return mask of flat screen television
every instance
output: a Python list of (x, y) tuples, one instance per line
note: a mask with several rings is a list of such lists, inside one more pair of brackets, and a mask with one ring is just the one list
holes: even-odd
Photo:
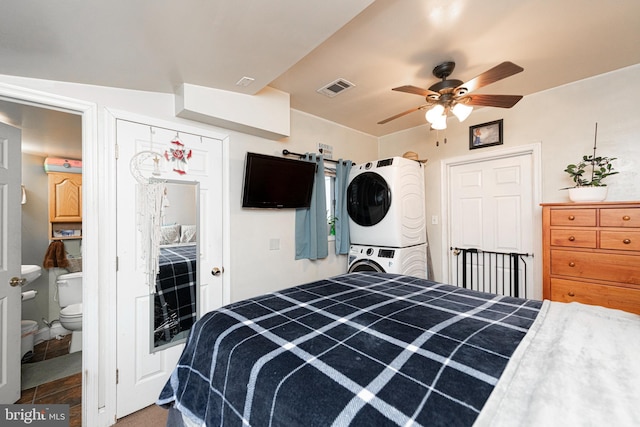
[(242, 207), (251, 208), (308, 208), (310, 205), (316, 168), (316, 163), (248, 152), (246, 157), (243, 192)]

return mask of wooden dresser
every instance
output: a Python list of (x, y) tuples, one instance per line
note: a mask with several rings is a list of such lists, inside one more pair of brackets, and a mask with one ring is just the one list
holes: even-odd
[(640, 314), (640, 202), (599, 202), (595, 203), (563, 203), (543, 204), (543, 298), (556, 301), (569, 302), (573, 301), (619, 309)]

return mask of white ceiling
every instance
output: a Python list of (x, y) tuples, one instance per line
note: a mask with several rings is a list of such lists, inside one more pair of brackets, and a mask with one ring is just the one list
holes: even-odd
[[(525, 71), (479, 90), (483, 93), (527, 95), (581, 79), (640, 63), (640, 0), (597, 1), (593, 0), (325, 0), (321, 1), (279, 0), (203, 0), (73, 1), (3, 0), (0, 9), (0, 74), (171, 93), (183, 82), (254, 95), (267, 85), (291, 94), (291, 107), (378, 137), (424, 124), (424, 116), (418, 111), (381, 126), (376, 122), (424, 103), (420, 96), (391, 91), (394, 86), (411, 85), (426, 88), (438, 80), (431, 74), (434, 66), (449, 59), (457, 63), (451, 78), (466, 81), (507, 59), (523, 67)], [(332, 99), (319, 94), (316, 90), (340, 77), (357, 85)], [(33, 112), (31, 107), (13, 113), (16, 126), (29, 121), (24, 114)], [(235, 85), (243, 76), (255, 79), (247, 88)], [(1, 103), (0, 112), (9, 115), (7, 103)], [(50, 128), (46, 130), (47, 138), (53, 138)]]

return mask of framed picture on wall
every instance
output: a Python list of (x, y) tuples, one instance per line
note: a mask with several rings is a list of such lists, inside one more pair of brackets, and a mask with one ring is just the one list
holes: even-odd
[(469, 149), (475, 149), (490, 146), (499, 145), (503, 144), (503, 119), (498, 120), (469, 127)]

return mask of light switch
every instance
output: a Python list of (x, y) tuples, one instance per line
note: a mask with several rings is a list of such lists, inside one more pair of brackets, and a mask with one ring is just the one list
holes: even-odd
[(438, 223), (438, 216), (436, 215), (432, 215), (431, 222), (432, 225), (437, 225)]

